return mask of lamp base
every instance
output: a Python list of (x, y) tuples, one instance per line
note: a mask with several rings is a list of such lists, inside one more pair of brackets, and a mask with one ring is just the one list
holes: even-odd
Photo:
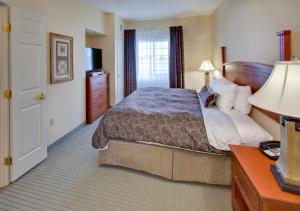
[(277, 181), (283, 191), (295, 193), (300, 194), (300, 186), (290, 184), (286, 183), (279, 168), (275, 165), (271, 165), (271, 170)]
[(209, 85), (210, 81), (210, 76), (209, 72), (205, 72), (204, 76), (205, 74), (205, 84), (206, 86)]

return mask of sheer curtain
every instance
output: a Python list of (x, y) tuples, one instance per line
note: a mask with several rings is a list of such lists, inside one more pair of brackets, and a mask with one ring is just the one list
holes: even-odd
[(136, 31), (136, 60), (137, 82), (137, 88), (148, 87), (163, 87), (170, 88), (169, 71), (169, 52), (170, 32), (169, 27), (165, 29), (144, 29)]

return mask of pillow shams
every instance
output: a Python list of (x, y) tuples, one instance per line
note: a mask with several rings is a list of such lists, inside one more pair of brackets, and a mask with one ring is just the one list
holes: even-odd
[(242, 113), (247, 115), (251, 112), (252, 106), (248, 101), (248, 99), (252, 94), (251, 87), (249, 86), (239, 86), (235, 84), (227, 79), (223, 77), (219, 79), (218, 79), (215, 77), (213, 77), (211, 81), (211, 86), (214, 91), (215, 91), (215, 88), (221, 83), (229, 85), (234, 86), (236, 87), (235, 92), (235, 97), (233, 105), (233, 108), (238, 111)]
[(252, 105), (248, 102), (248, 98), (252, 95), (251, 88), (250, 86), (238, 86), (237, 89), (236, 98), (235, 102), (234, 109), (242, 113), (243, 114), (248, 115), (250, 112), (252, 108)]
[(217, 79), (213, 77), (213, 78), (210, 85), (214, 92), (216, 92), (218, 95), (216, 102), (217, 107), (222, 111), (225, 113), (227, 113), (231, 111), (235, 103), (236, 95), (236, 87), (238, 86), (233, 83), (229, 83), (223, 79)]

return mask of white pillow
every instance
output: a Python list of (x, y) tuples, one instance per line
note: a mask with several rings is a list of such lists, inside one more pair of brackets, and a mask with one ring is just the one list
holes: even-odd
[(222, 111), (225, 113), (227, 113), (231, 111), (234, 105), (236, 96), (236, 89), (237, 85), (234, 85), (236, 84), (226, 82), (224, 79), (216, 79), (214, 76), (211, 81), (210, 86), (214, 92), (216, 92), (218, 95), (216, 102), (217, 107)]
[(230, 116), (234, 123), (239, 133), (241, 138), (241, 142), (243, 145), (254, 146), (258, 147), (260, 142), (269, 141), (273, 140), (273, 139), (272, 135), (259, 125), (251, 118), (247, 115), (245, 115), (235, 110), (232, 110), (228, 115)]
[(238, 86), (236, 90), (236, 98), (234, 106), (234, 109), (242, 113), (243, 114), (248, 115), (250, 112), (252, 108), (252, 105), (248, 102), (248, 98), (252, 95), (251, 88), (250, 86)]
[(221, 80), (222, 82), (236, 86), (236, 96), (234, 104), (234, 109), (242, 113), (247, 115), (251, 112), (252, 106), (248, 101), (248, 99), (252, 94), (251, 87), (249, 86), (239, 86), (234, 83), (231, 81), (230, 81), (224, 77), (216, 78), (218, 77), (213, 76), (212, 82), (219, 81)]

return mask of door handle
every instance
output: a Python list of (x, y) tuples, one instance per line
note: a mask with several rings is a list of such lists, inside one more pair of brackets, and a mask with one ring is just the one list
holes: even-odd
[(46, 98), (46, 94), (44, 92), (42, 92), (40, 93), (36, 96), (37, 101), (38, 100), (44, 100)]

